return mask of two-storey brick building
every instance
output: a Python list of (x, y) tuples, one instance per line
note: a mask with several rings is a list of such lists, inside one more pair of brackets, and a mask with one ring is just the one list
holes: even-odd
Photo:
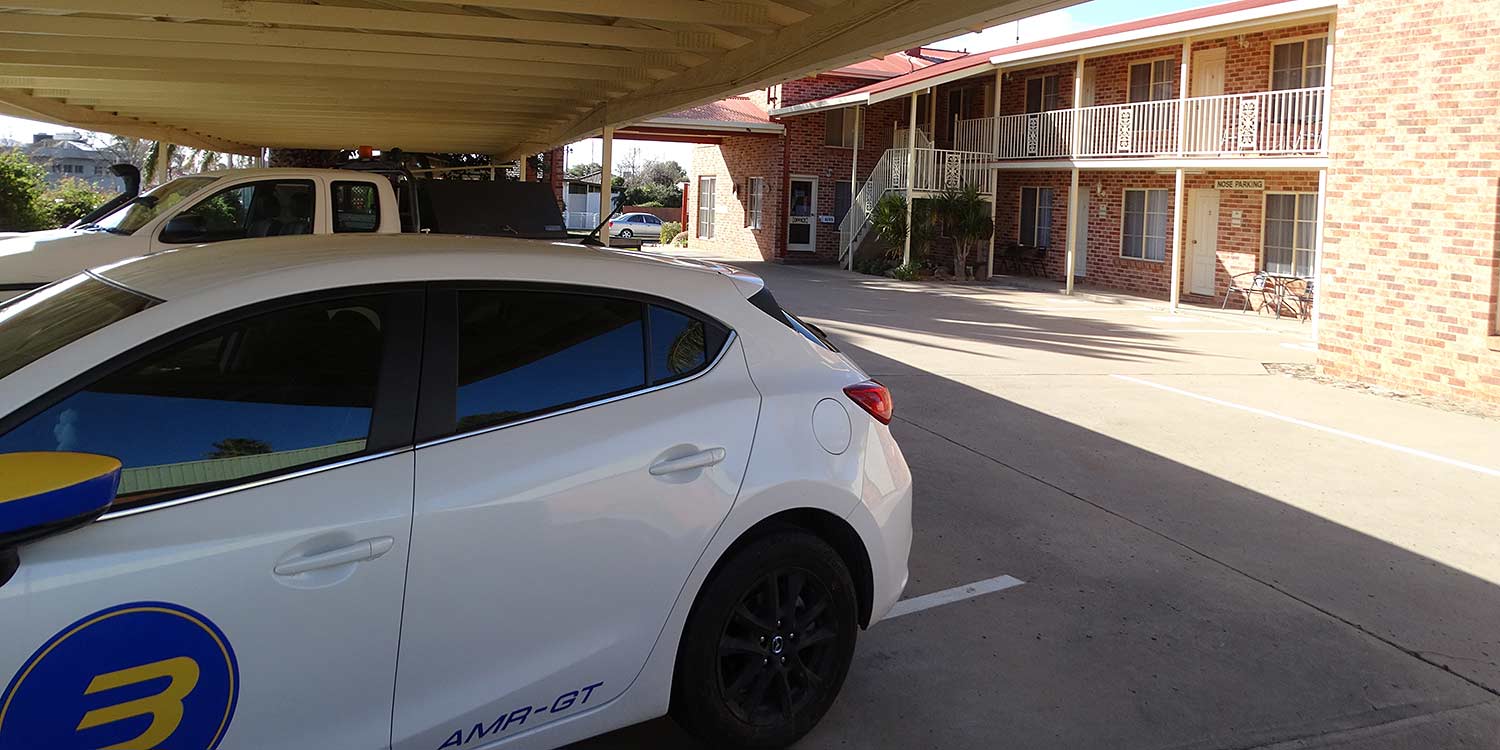
[[(898, 191), (919, 200), (963, 183), (977, 186), (995, 205), (995, 246), (980, 271), (1006, 271), (1016, 257), (1055, 280), (1195, 302), (1243, 304), (1230, 285), (1278, 284), (1288, 304), (1314, 313), (1322, 365), (1330, 372), (1432, 392), (1500, 401), (1500, 338), (1496, 338), (1500, 188), (1500, 84), (1494, 6), (1468, 0), (1239, 0), (927, 64), (902, 75), (862, 83), (832, 74), (788, 83), (765, 105), (786, 136), (771, 142), (726, 141), (695, 156), (692, 178), (711, 177), (717, 193), (710, 212), (694, 201), (695, 214), (716, 217), (712, 239), (696, 234), (692, 245), (742, 257), (850, 263), (873, 248), (867, 212), (881, 195)], [(757, 199), (757, 221), (733, 212)]]

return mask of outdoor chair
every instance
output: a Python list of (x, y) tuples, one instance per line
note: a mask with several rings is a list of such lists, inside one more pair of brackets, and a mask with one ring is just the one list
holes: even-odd
[(1311, 318), (1315, 301), (1314, 278), (1302, 278), (1302, 289), (1293, 296), (1296, 310), (1301, 320), (1305, 321)]
[(1233, 294), (1240, 294), (1243, 299), (1243, 306), (1242, 311), (1249, 311), (1252, 296), (1260, 295), (1263, 307), (1267, 300), (1267, 296), (1271, 283), (1269, 275), (1263, 271), (1250, 271), (1231, 276), (1229, 286), (1225, 294), (1221, 309), (1226, 309), (1228, 301)]

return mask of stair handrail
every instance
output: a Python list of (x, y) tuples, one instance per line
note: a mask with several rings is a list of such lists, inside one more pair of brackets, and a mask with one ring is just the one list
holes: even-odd
[(905, 149), (893, 149), (886, 150), (872, 171), (871, 176), (863, 184), (854, 197), (848, 210), (840, 223), (841, 242), (839, 261), (843, 262), (863, 238), (869, 223), (869, 218), (876, 204), (885, 193), (894, 187), (892, 168), (893, 154), (900, 151), (904, 158)]

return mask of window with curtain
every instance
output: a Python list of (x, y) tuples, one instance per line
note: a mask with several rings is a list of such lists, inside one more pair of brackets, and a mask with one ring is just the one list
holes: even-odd
[(1055, 110), (1060, 107), (1059, 91), (1060, 75), (1048, 75), (1028, 79), (1026, 85), (1026, 113), (1034, 113)]
[(1283, 90), (1320, 87), (1325, 83), (1325, 70), (1326, 38), (1315, 38), (1273, 45), (1271, 90)]
[(764, 179), (759, 177), (750, 177), (747, 184), (747, 222), (746, 226), (752, 229), (761, 229), (763, 217)]
[(1305, 277), (1312, 277), (1315, 251), (1317, 218), (1317, 193), (1267, 193), (1263, 231), (1263, 270), (1269, 273)]
[(1129, 102), (1139, 102), (1169, 100), (1175, 97), (1176, 62), (1169, 59), (1135, 64), (1130, 67), (1129, 86)]
[(1040, 248), (1050, 247), (1050, 231), (1051, 227), (1053, 190), (1049, 188), (1023, 187), (1021, 191), (1021, 199), (1019, 229), (1019, 241), (1022, 245)]
[(842, 147), (853, 147), (857, 139), (855, 110), (851, 108), (843, 108), (829, 111), (825, 113), (825, 144), (829, 146)]
[(715, 189), (715, 178), (711, 176), (701, 176), (699, 180), (698, 207), (698, 221), (696, 233), (696, 237), (700, 239), (714, 239)]
[(1168, 204), (1168, 191), (1164, 189), (1126, 189), (1124, 193), (1124, 222), (1121, 253), (1123, 257), (1157, 261), (1165, 260), (1166, 232), (1169, 221)]

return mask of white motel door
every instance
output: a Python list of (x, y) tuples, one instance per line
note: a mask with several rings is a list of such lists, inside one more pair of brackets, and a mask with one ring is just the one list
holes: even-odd
[(811, 252), (816, 250), (817, 216), (817, 179), (812, 177), (793, 177), (790, 182), (788, 222), (788, 249), (792, 251)]

